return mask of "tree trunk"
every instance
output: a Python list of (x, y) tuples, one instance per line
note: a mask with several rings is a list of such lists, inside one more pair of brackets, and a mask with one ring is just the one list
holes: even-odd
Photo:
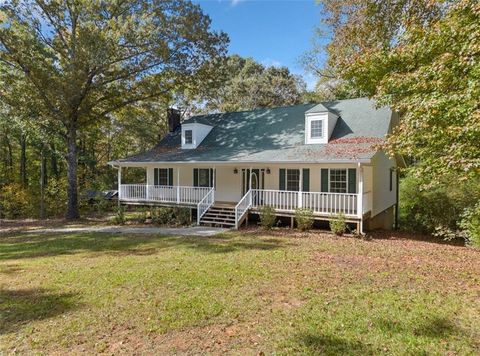
[(27, 186), (26, 162), (26, 138), (25, 134), (22, 133), (20, 139), (21, 150), (20, 163), (20, 181), (22, 186), (25, 187)]
[(67, 190), (68, 200), (66, 216), (66, 219), (78, 219), (80, 216), (78, 206), (78, 197), (77, 174), (77, 163), (78, 149), (76, 139), (77, 134), (76, 119), (71, 121), (67, 135), (67, 161), (68, 173), (67, 171), (68, 186)]
[(59, 176), (59, 172), (57, 159), (55, 146), (53, 143), (50, 145), (51, 155), (51, 169), (52, 173), (58, 181)]
[(45, 208), (44, 197), (45, 177), (45, 171), (46, 161), (44, 155), (43, 149), (42, 148), (41, 155), (40, 184), (40, 219), (44, 220), (45, 216)]

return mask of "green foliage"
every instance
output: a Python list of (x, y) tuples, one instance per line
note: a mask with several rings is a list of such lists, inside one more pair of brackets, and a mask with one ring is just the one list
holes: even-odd
[(220, 66), (221, 74), (226, 82), (218, 89), (214, 89), (207, 100), (206, 106), (209, 111), (215, 110), (223, 112), (228, 111), (235, 111), (250, 110), (263, 107), (273, 107), (297, 104), (302, 101), (302, 95), (306, 89), (306, 85), (300, 77), (291, 73), (287, 67), (264, 66), (251, 58), (243, 58), (237, 55), (232, 55)]
[(273, 207), (266, 205), (265, 206), (261, 206), (259, 209), (260, 221), (261, 226), (266, 230), (268, 230), (272, 229), (275, 224), (276, 219), (275, 210)]
[(311, 209), (296, 209), (295, 212), (295, 219), (297, 223), (297, 227), (302, 231), (306, 231), (311, 229), (314, 223), (313, 212)]
[(425, 233), (435, 233), (438, 237), (449, 238), (457, 236), (459, 228), (458, 223), (465, 208), (473, 206), (480, 198), (480, 184), (479, 180), (475, 180), (459, 181), (456, 176), (442, 179), (442, 181), (434, 186), (425, 185), (425, 181), (415, 176), (413, 172), (409, 172), (400, 182), (400, 225), (402, 229)]
[(190, 225), (191, 221), (190, 209), (188, 208), (181, 208), (177, 207), (172, 210), (174, 210), (175, 224), (178, 226), (185, 226)]
[(29, 196), (28, 191), (24, 189), (21, 185), (17, 184), (12, 184), (3, 187), (0, 191), (0, 217), (11, 219), (19, 218), (27, 216), (31, 211), (32, 206), (30, 201), (31, 197)]
[(47, 214), (50, 216), (59, 217), (64, 215), (66, 206), (67, 198), (67, 183), (65, 178), (61, 178), (57, 179), (55, 178), (51, 178), (46, 186), (45, 191), (45, 197), (47, 209)]
[(112, 124), (111, 117), (129, 107), (172, 102), (176, 93), (199, 90), (199, 83), (203, 83), (215, 76), (215, 63), (225, 56), (228, 39), (225, 33), (210, 30), (210, 18), (204, 14), (199, 6), (189, 1), (173, 0), (131, 1), (102, 1), (79, 0), (74, 3), (62, 0), (55, 0), (45, 3), (31, 0), (6, 0), (0, 6), (0, 81), (3, 89), (1, 100), (22, 114), (26, 122), (62, 140), (62, 152), (67, 160), (68, 193), (67, 218), (79, 218), (77, 164), (94, 165), (94, 162), (83, 161), (78, 149), (83, 137), (95, 130), (104, 134), (100, 126)]
[(478, 201), (475, 206), (468, 208), (463, 212), (459, 226), (464, 232), (466, 236), (468, 242), (473, 246), (480, 249), (480, 201)]
[(118, 225), (122, 225), (125, 224), (126, 220), (125, 213), (125, 207), (121, 205), (121, 206), (118, 207), (117, 212), (113, 219), (113, 222)]
[(336, 215), (332, 215), (331, 218), (332, 220), (329, 221), (329, 225), (331, 230), (334, 234), (338, 236), (342, 236), (346, 231), (347, 230), (347, 226), (345, 217), (346, 216), (342, 213)]
[(176, 208), (164, 207), (156, 207), (151, 210), (152, 223), (159, 225), (166, 226), (186, 226), (190, 224), (190, 208)]
[[(455, 2), (431, 1), (421, 1), (418, 14), (414, 12), (403, 18), (394, 12), (396, 5), (383, 7), (380, 2), (370, 8), (364, 4), (363, 10), (352, 9), (358, 22), (352, 22), (350, 30), (341, 25), (344, 34), (348, 34), (343, 40), (357, 49), (345, 57), (339, 56), (342, 78), (376, 99), (379, 105), (387, 105), (401, 114), (400, 123), (388, 138), (388, 152), (413, 157), (423, 163), (415, 167), (434, 184), (439, 182), (442, 177), (454, 174), (460, 179), (469, 179), (480, 174), (480, 133), (478, 101), (480, 94), (480, 40), (480, 6), (478, 0), (460, 0)], [(368, 23), (379, 19), (383, 9), (393, 16), (386, 16), (385, 19), (394, 19), (392, 24), (387, 23), (384, 28), (395, 32), (383, 38), (382, 32), (365, 33), (366, 43), (353, 33), (356, 24), (362, 29), (374, 29), (360, 23), (361, 11)], [(382, 44), (381, 40), (396, 39)], [(400, 5), (412, 1), (398, 1)], [(367, 41), (372, 36), (373, 43)], [(408, 11), (414, 8), (407, 7)]]

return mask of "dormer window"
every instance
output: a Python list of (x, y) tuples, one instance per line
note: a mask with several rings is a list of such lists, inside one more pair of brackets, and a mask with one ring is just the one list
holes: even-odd
[(181, 137), (182, 149), (196, 149), (202, 142), (209, 133), (213, 127), (205, 124), (193, 122), (188, 122), (183, 124), (182, 125), (182, 133)]
[(186, 130), (184, 131), (185, 139), (185, 144), (192, 144), (193, 142), (193, 134), (192, 130)]
[(338, 118), (338, 115), (330, 111), (322, 104), (319, 104), (309, 110), (305, 114), (305, 144), (327, 144), (329, 141)]
[(323, 120), (311, 120), (310, 125), (311, 125), (310, 130), (310, 138), (314, 139), (318, 139), (323, 137)]

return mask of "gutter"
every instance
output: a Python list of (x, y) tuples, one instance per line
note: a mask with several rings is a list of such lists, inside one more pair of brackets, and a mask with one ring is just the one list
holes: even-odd
[(118, 168), (120, 166), (135, 166), (142, 167), (147, 165), (168, 164), (208, 164), (229, 165), (252, 164), (320, 164), (328, 163), (335, 164), (355, 164), (359, 163), (366, 164), (370, 164), (372, 159), (358, 159), (354, 160), (328, 160), (306, 161), (152, 161), (145, 162), (133, 161), (111, 161), (107, 163), (114, 168)]

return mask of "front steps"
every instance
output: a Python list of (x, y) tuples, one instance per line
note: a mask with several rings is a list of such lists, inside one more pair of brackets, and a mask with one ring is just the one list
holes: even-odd
[(209, 226), (222, 227), (227, 228), (231, 228), (235, 227), (235, 206), (217, 205), (218, 206), (213, 206), (204, 214), (200, 220), (200, 225)]

